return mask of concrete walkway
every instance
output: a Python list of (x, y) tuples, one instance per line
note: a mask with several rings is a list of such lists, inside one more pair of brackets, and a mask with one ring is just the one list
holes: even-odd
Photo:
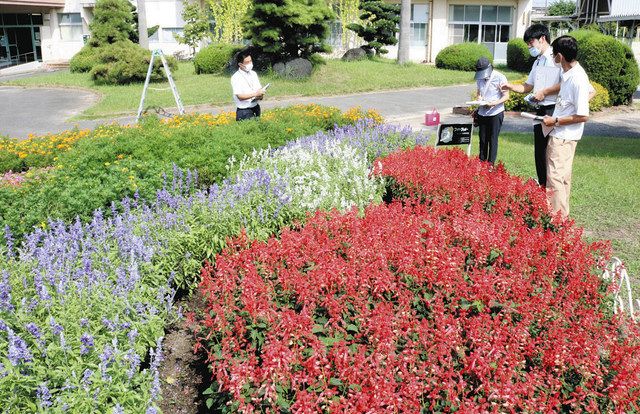
[[(30, 133), (39, 134), (54, 133), (73, 128), (93, 128), (99, 124), (114, 122), (129, 124), (135, 122), (135, 115), (112, 119), (89, 120), (74, 122), (66, 121), (97, 101), (98, 96), (87, 91), (53, 88), (29, 88), (0, 86), (0, 134), (23, 138)], [(389, 123), (409, 125), (417, 129), (425, 128), (421, 123), (426, 112), (436, 108), (441, 114), (441, 122), (469, 122), (469, 117), (452, 115), (452, 107), (461, 105), (469, 99), (476, 85), (463, 85), (363, 93), (349, 95), (325, 97), (297, 97), (282, 99), (267, 97), (262, 104), (263, 109), (299, 104), (314, 103), (337, 107), (342, 110), (357, 106), (367, 109), (377, 109)], [(585, 135), (640, 138), (640, 110), (625, 107), (609, 109), (599, 113), (595, 113), (585, 127)], [(531, 121), (520, 117), (516, 114), (509, 114), (505, 119), (502, 131), (531, 132)], [(186, 108), (187, 112), (214, 113), (235, 110), (232, 105), (216, 107), (200, 105)], [(176, 108), (165, 108), (168, 113), (177, 113)]]

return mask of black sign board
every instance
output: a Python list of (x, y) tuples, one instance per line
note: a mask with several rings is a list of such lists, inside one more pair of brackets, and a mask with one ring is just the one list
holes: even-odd
[(472, 123), (464, 124), (446, 124), (442, 123), (438, 129), (437, 146), (446, 145), (461, 145), (470, 144), (473, 126)]

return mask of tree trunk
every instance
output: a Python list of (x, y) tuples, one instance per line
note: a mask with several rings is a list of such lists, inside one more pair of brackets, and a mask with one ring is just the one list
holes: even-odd
[(139, 39), (139, 45), (145, 49), (149, 49), (148, 33), (146, 15), (146, 9), (145, 0), (137, 0), (138, 23)]
[(401, 15), (398, 50), (398, 64), (404, 64), (409, 62), (410, 52), (410, 29), (411, 7), (411, 0), (401, 0)]

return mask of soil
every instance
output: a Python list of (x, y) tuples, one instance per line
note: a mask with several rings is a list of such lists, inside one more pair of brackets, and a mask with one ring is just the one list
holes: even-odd
[[(164, 343), (164, 359), (159, 369), (162, 382), (161, 387), (162, 400), (159, 405), (164, 414), (197, 414), (211, 412), (206, 407), (203, 391), (208, 388), (211, 383), (211, 376), (207, 368), (204, 353), (194, 354), (195, 337), (193, 333), (187, 326), (185, 320), (180, 320), (167, 328)], [(195, 292), (194, 294), (179, 300), (176, 306), (182, 306), (184, 312), (196, 311), (203, 308), (203, 298)]]

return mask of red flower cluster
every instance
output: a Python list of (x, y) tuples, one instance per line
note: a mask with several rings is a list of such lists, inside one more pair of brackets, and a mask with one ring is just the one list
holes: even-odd
[(488, 167), (457, 152), (416, 149), (383, 159), (378, 171), (394, 179), (396, 192), (407, 196), (403, 201), (369, 208), (363, 214), (317, 213), (302, 227), (283, 231), (279, 239), (250, 243), (241, 236), (203, 272), (202, 291), (207, 296), (208, 312), (200, 324), (198, 348), (205, 348), (217, 384), (231, 396), (233, 407), (240, 411), (345, 412), (553, 412), (560, 411), (623, 412), (635, 406), (640, 394), (638, 329), (604, 310), (607, 288), (593, 272), (607, 246), (583, 242), (580, 231), (569, 223), (551, 222), (542, 191), (509, 176), (499, 167), (491, 172)]

